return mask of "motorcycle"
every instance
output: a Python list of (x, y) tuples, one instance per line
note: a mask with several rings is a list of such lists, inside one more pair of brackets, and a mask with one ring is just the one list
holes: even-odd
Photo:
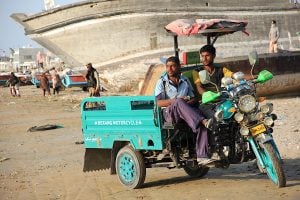
[[(215, 112), (214, 118), (215, 122), (210, 133), (209, 141), (210, 147), (210, 151), (212, 155), (217, 155), (218, 160), (214, 165), (225, 168), (232, 164), (244, 162), (257, 159), (257, 164), (261, 172), (266, 173), (272, 182), (278, 187), (282, 187), (286, 186), (286, 181), (284, 172), (282, 166), (282, 160), (274, 139), (272, 136), (274, 121), (278, 118), (273, 112), (273, 103), (267, 103), (262, 105), (261, 99), (256, 94), (256, 88), (257, 84), (261, 84), (273, 78), (272, 73), (266, 70), (261, 71), (255, 79), (252, 74), (253, 68), (258, 59), (256, 52), (249, 55), (250, 62), (252, 65), (251, 73), (253, 80), (245, 80), (243, 72), (235, 72), (232, 77), (223, 77), (222, 82), (221, 89), (216, 92), (207, 91), (202, 96), (202, 104), (212, 104)], [(204, 84), (210, 82), (205, 70), (198, 72)]]
[[(210, 165), (199, 165), (197, 161), (196, 148), (196, 135), (185, 122), (173, 124), (165, 121), (163, 117), (163, 110), (157, 106), (155, 96), (104, 96), (85, 98), (81, 103), (82, 129), (85, 147), (84, 171), (92, 171), (110, 168), (110, 174), (117, 174), (121, 184), (131, 189), (142, 187), (146, 176), (146, 168), (162, 167), (173, 168), (182, 168), (190, 177), (199, 178), (205, 176), (210, 169)], [(215, 167), (226, 168), (231, 164), (235, 164), (257, 159), (258, 166), (261, 171), (267, 173), (271, 180), (279, 187), (284, 187), (286, 183), (281, 157), (272, 135), (273, 127), (276, 116), (272, 111), (273, 105), (269, 103), (262, 105), (256, 95), (256, 85), (272, 79), (272, 74), (264, 69), (254, 80), (246, 81), (242, 72), (235, 73), (232, 78), (223, 78), (221, 91), (217, 92), (205, 92), (202, 97), (202, 104), (213, 104), (215, 111), (214, 117), (216, 121), (209, 134), (209, 155), (218, 158), (216, 162), (212, 163)], [(209, 80), (201, 77), (201, 80), (209, 82)]]

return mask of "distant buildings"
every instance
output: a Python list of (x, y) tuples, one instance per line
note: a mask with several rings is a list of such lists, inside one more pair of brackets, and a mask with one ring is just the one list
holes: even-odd
[(12, 53), (12, 63), (15, 71), (23, 71), (29, 69), (36, 68), (37, 66), (37, 60), (36, 58), (38, 53), (40, 52), (44, 52), (43, 48), (18, 48), (13, 50), (15, 51), (13, 52)]
[(0, 58), (0, 72), (3, 71), (11, 71), (12, 69), (12, 65), (10, 61), (10, 57), (9, 57), (5, 55), (1, 55)]
[(47, 69), (56, 65), (60, 63), (61, 61), (58, 57), (47, 51), (42, 48), (35, 48), (29, 47), (31, 48), (21, 48), (9, 49), (11, 50), (10, 55), (9, 57), (5, 55), (0, 56), (0, 71), (6, 71), (25, 72), (23, 71), (39, 68), (39, 70)]

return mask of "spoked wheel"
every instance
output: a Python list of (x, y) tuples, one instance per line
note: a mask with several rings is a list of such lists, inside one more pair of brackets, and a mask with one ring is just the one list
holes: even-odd
[(140, 152), (136, 151), (129, 145), (128, 145), (119, 150), (116, 159), (116, 169), (118, 177), (121, 183), (127, 187), (131, 189), (139, 188), (144, 182), (146, 174), (146, 169), (143, 157)]
[(284, 172), (281, 165), (281, 162), (278, 157), (271, 143), (265, 143), (263, 148), (260, 150), (260, 154), (264, 163), (266, 167), (265, 169), (269, 178), (271, 179), (271, 181), (279, 187), (285, 187), (286, 185), (286, 181)]
[(208, 173), (209, 169), (209, 167), (204, 166), (200, 166), (196, 165), (194, 167), (190, 167), (188, 166), (184, 167), (184, 171), (190, 176), (194, 178), (199, 178), (204, 176)]

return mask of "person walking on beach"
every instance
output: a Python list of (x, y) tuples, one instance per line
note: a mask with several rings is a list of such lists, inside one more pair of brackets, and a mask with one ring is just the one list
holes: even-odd
[(276, 27), (276, 22), (277, 21), (273, 20), (272, 19), (271, 26), (269, 33), (269, 53), (277, 53), (278, 51), (278, 44), (279, 34), (279, 30), (277, 26)]
[(87, 81), (88, 90), (89, 90), (90, 97), (95, 96), (95, 97), (100, 96), (100, 84), (99, 75), (96, 69), (94, 68), (93, 67), (91, 63), (89, 63), (85, 66), (87, 67), (87, 73), (85, 77)]
[(55, 68), (54, 67), (48, 72), (50, 72), (52, 80), (53, 88), (53, 95), (57, 94), (58, 96), (61, 87), (62, 85), (62, 83), (59, 75)]
[(43, 72), (40, 79), (40, 88), (41, 88), (43, 92), (43, 96), (46, 96), (46, 91), (49, 97), (50, 96), (51, 96), (50, 92), (50, 88), (49, 81), (47, 77), (45, 72)]
[(14, 72), (11, 72), (9, 79), (7, 80), (7, 84), (9, 84), (10, 90), (11, 95), (15, 97), (16, 96), (20, 97), (19, 87), (20, 83), (20, 81), (18, 77), (16, 76), (15, 76)]

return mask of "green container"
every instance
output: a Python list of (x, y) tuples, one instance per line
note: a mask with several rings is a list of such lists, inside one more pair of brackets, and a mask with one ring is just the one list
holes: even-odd
[(221, 94), (210, 91), (206, 91), (208, 92), (204, 92), (202, 96), (202, 103), (204, 104), (215, 101), (220, 95)]
[(259, 83), (263, 83), (273, 78), (273, 74), (270, 72), (266, 70), (264, 70), (260, 72), (258, 76), (257, 81)]

